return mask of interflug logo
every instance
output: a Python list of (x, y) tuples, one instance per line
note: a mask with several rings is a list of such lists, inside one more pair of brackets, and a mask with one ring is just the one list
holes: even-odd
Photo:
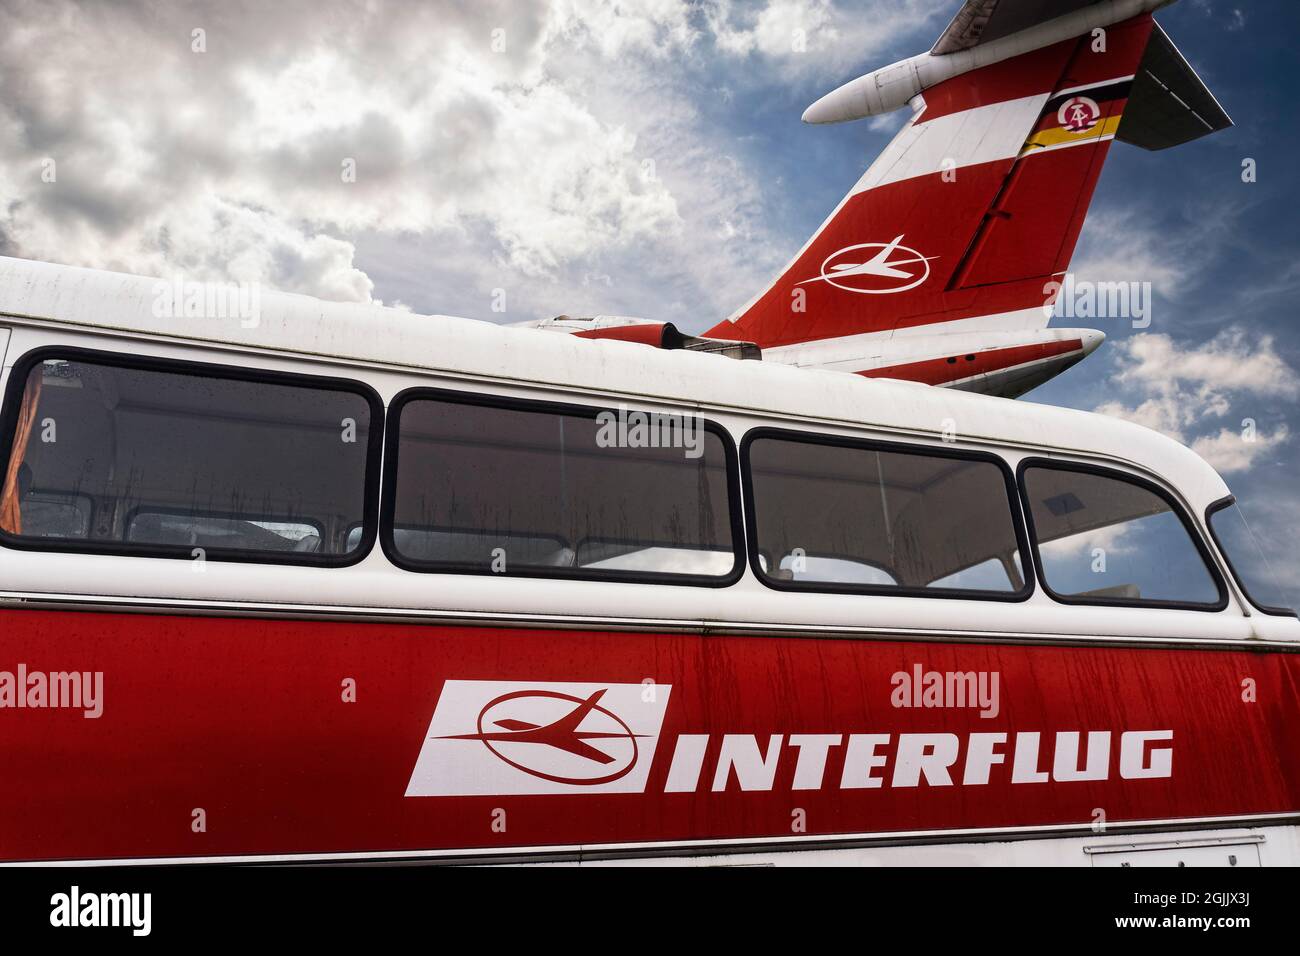
[[(1054, 730), (1002, 728), (898, 731), (888, 725), (827, 732), (769, 732), (769, 728), (679, 733), (662, 750), (666, 772), (654, 792), (677, 793), (895, 789), (1079, 783), (1172, 777), (1174, 730)], [(447, 680), (444, 685), (406, 790), (407, 797), (609, 793), (644, 793), (659, 749), (671, 684), (560, 683)], [(882, 689), (894, 707), (981, 707), (980, 717), (991, 720), (1002, 714), (990, 674), (982, 691), (977, 672), (930, 672), (917, 663), (911, 673), (898, 671)]]
[(887, 294), (907, 291), (922, 284), (930, 275), (930, 261), (936, 256), (925, 256), (914, 249), (901, 244), (905, 236), (899, 235), (890, 242), (871, 242), (852, 245), (839, 249), (824, 260), (818, 276), (802, 281), (799, 286), (820, 281), (844, 291), (866, 294)]
[(600, 792), (643, 792), (658, 740), (672, 685), (642, 684), (521, 683), (450, 680), (445, 683), (405, 795), (410, 796)]

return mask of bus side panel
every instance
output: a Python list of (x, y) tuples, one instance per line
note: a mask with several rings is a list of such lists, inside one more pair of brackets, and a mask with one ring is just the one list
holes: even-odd
[[(1300, 810), (1300, 656), (1238, 650), (1045, 646), (546, 630), (5, 609), (0, 624), (0, 860), (23, 860), (442, 850), (1054, 826), (1286, 813)], [(957, 700), (952, 675), (974, 675), (975, 699)]]

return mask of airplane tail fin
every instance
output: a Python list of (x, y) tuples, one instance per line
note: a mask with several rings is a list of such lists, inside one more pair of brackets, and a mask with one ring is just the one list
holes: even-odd
[[(891, 100), (910, 103), (915, 113), (784, 271), (753, 301), (704, 335), (755, 342), (769, 359), (830, 365), (830, 361), (798, 361), (793, 353), (810, 342), (824, 359), (833, 340), (843, 344), (833, 350), (838, 365), (868, 341), (908, 334), (1037, 331), (1047, 326), (1055, 281), (1067, 269), (1110, 144), (1116, 136), (1149, 148), (1162, 148), (1231, 123), (1146, 11), (1100, 30), (1089, 30), (1034, 47), (1019, 35), (947, 54), (924, 54), (853, 82), (813, 105), (804, 119), (837, 121), (892, 109)], [(1062, 18), (1046, 25), (1058, 36), (1073, 27)], [(926, 69), (952, 75), (926, 84)], [(952, 58), (973, 57), (975, 66), (954, 67)], [(987, 9), (990, 0), (972, 0)]]

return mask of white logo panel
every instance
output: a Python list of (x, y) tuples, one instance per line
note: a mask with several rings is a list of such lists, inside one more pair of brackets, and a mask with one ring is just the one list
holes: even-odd
[(406, 791), (407, 797), (418, 796), (643, 792), (654, 757), (672, 685), (638, 684), (446, 680)]

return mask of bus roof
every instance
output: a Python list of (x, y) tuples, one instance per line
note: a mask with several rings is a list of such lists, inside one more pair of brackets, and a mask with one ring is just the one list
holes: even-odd
[(955, 432), (959, 439), (1102, 457), (1128, 462), (1167, 480), (1198, 509), (1229, 494), (1226, 485), (1210, 466), (1182, 444), (1142, 426), (1091, 413), (916, 384), (730, 358), (682, 350), (664, 351), (633, 343), (584, 339), (551, 331), (507, 327), (473, 319), (415, 313), (368, 304), (329, 302), (290, 293), (258, 292), (258, 322), (241, 322), (238, 313), (226, 318), (173, 316), (155, 307), (175, 289), (171, 281), (0, 256), (0, 314), (17, 319), (222, 348), (270, 351), (333, 361), (413, 369), (522, 385), (550, 385), (634, 401), (640, 399), (694, 407), (757, 412), (796, 420), (861, 425), (902, 434)]

